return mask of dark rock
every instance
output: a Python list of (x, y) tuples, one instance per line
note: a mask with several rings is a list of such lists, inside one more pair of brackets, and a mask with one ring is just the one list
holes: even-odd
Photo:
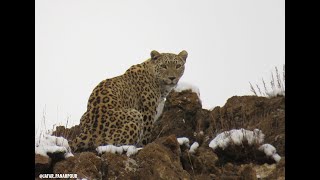
[(253, 168), (252, 165), (247, 165), (241, 170), (240, 175), (241, 175), (243, 179), (248, 180), (257, 180), (256, 172)]
[(101, 158), (90, 152), (83, 152), (81, 153), (75, 154), (74, 157), (70, 157), (66, 159), (56, 163), (53, 169), (54, 174), (55, 173), (64, 174), (77, 174), (78, 179), (79, 178), (96, 179), (102, 179), (102, 175), (100, 169), (101, 171), (102, 163)]
[(139, 167), (137, 163), (134, 159), (127, 157), (124, 153), (123, 155), (108, 153), (104, 153), (101, 157), (103, 164), (102, 175), (102, 179), (125, 179), (123, 180), (131, 179), (137, 179), (136, 177), (138, 176), (136, 172)]
[(193, 175), (200, 174), (204, 174), (208, 175), (212, 174), (219, 175), (221, 174), (221, 170), (216, 166), (217, 160), (218, 162), (218, 157), (213, 151), (211, 148), (203, 146), (202, 146), (197, 149), (197, 150), (195, 154), (191, 154), (187, 151), (183, 152), (181, 159), (182, 164), (184, 169)]
[(179, 145), (177, 141), (175, 136), (170, 136), (168, 137), (164, 137), (159, 139), (155, 142), (151, 143), (146, 146), (138, 153), (137, 158), (137, 163), (139, 164), (139, 168), (137, 172), (138, 176), (138, 179), (161, 179), (165, 180), (186, 179), (190, 179), (190, 176), (182, 167), (178, 153), (178, 149)]
[(35, 177), (37, 177), (40, 175), (38, 174), (50, 173), (51, 159), (48, 157), (37, 154), (35, 154)]
[[(195, 133), (199, 128), (198, 122), (204, 121), (205, 116), (202, 112), (201, 106), (201, 102), (197, 94), (190, 90), (186, 90), (188, 91), (183, 91), (179, 93), (173, 91), (169, 94), (165, 103), (164, 109), (162, 114), (159, 119), (154, 125), (152, 133), (151, 141), (152, 141), (160, 137), (168, 136), (174, 133), (178, 137), (188, 137), (190, 140), (192, 142), (196, 140)], [(207, 120), (207, 124), (202, 123), (201, 127), (206, 125), (209, 126), (209, 120)]]
[(275, 179), (280, 180), (284, 180), (285, 178), (285, 158), (283, 158), (279, 161), (280, 162), (276, 164), (276, 167), (270, 174), (266, 179), (269, 180), (273, 180)]
[(63, 137), (68, 140), (70, 141), (71, 140), (75, 139), (80, 133), (80, 126), (78, 125), (76, 125), (70, 128), (66, 128), (63, 126), (57, 126), (55, 131), (51, 134), (58, 137)]
[[(277, 149), (277, 153), (282, 156), (284, 155), (285, 147), (285, 99), (283, 96), (279, 96), (271, 98), (252, 96), (234, 96), (228, 99), (226, 104), (222, 107), (215, 107), (211, 112), (211, 117), (212, 117), (208, 134), (210, 137), (214, 137), (218, 133), (236, 128), (242, 128), (250, 130), (256, 129), (260, 129), (265, 135), (265, 143), (270, 143)], [(211, 135), (210, 132), (217, 132)]]
[[(196, 93), (189, 90), (178, 93), (172, 91), (168, 96), (162, 114), (154, 125), (151, 141), (141, 150), (135, 155), (128, 157), (124, 154), (123, 155), (107, 153), (99, 157), (96, 152), (86, 152), (75, 154), (75, 156), (64, 160), (60, 160), (54, 165), (53, 173), (74, 173), (78, 174), (78, 178), (99, 179), (170, 179), (215, 179), (219, 180), (224, 179), (257, 179), (257, 175), (267, 179), (284, 179), (285, 165), (284, 159), (285, 129), (285, 125), (284, 121), (285, 113), (284, 97), (280, 96), (272, 98), (259, 97), (255, 96), (235, 96), (227, 100), (227, 103), (222, 107), (216, 107), (211, 111), (202, 109), (201, 102)], [(267, 160), (262, 152), (257, 151), (257, 147), (247, 147), (245, 143), (241, 146), (231, 146), (223, 150), (219, 149), (213, 150), (208, 147), (210, 141), (219, 133), (228, 130), (242, 128), (250, 130), (256, 129), (261, 129), (265, 136), (265, 143), (269, 143), (276, 147), (277, 151), (282, 157), (281, 161), (275, 165), (273, 161)], [(79, 126), (72, 127), (71, 129), (60, 126), (53, 135), (62, 136), (71, 141), (80, 131)], [(190, 141), (190, 145), (194, 142), (198, 142), (200, 146), (194, 154), (189, 153), (187, 146), (180, 146), (177, 141), (176, 137), (187, 137)], [(43, 172), (43, 169), (48, 169), (47, 163), (36, 163), (36, 172)], [(266, 162), (269, 164), (261, 164)]]

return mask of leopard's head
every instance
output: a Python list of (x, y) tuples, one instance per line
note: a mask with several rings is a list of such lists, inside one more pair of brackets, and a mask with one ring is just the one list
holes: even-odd
[(160, 53), (154, 50), (151, 53), (151, 58), (150, 60), (154, 67), (154, 69), (155, 75), (160, 82), (160, 83), (164, 85), (173, 86), (177, 84), (179, 80), (182, 76), (184, 72), (185, 66), (186, 61), (188, 54), (185, 50), (181, 51), (179, 54), (165, 53)]

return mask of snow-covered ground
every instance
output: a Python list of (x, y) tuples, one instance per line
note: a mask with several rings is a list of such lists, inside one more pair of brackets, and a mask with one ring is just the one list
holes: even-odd
[(281, 158), (276, 152), (276, 148), (270, 144), (264, 144), (260, 146), (259, 149), (259, 150), (264, 152), (266, 155), (267, 156), (271, 157), (277, 162), (279, 162)]
[(252, 131), (241, 128), (242, 129), (233, 129), (229, 131), (225, 131), (219, 134), (209, 143), (209, 147), (213, 149), (214, 150), (218, 148), (218, 147), (222, 149), (223, 150), (229, 146), (230, 145), (240, 145), (244, 142), (246, 141), (250, 145), (260, 145), (259, 150), (265, 152), (266, 156), (270, 156), (277, 162), (279, 162), (281, 158), (276, 152), (276, 150), (273, 146), (269, 144), (265, 144), (261, 145), (264, 141), (265, 136), (260, 129), (255, 129)]
[(275, 96), (280, 95), (285, 96), (285, 90), (283, 90), (278, 88), (273, 90), (272, 90), (268, 92), (266, 92), (267, 97), (271, 98), (272, 97), (277, 97)]
[(112, 145), (107, 145), (105, 146), (100, 146), (96, 148), (96, 151), (100, 154), (107, 152), (109, 152), (114, 154), (118, 153), (116, 154), (123, 154), (121, 153), (126, 152), (126, 154), (129, 158), (132, 155), (136, 154), (138, 151), (142, 149), (143, 148), (136, 148), (135, 146), (131, 145), (116, 146)]
[(185, 90), (190, 90), (198, 95), (198, 96), (200, 100), (200, 91), (198, 87), (189, 83), (183, 82), (178, 82), (177, 86), (173, 89), (173, 90), (177, 92), (181, 92)]
[(186, 145), (187, 147), (191, 146), (189, 144), (189, 139), (186, 137), (179, 137), (181, 138), (177, 138), (177, 140), (180, 146), (182, 145)]
[(181, 138), (177, 138), (177, 140), (180, 146), (186, 145), (184, 146), (189, 147), (191, 148), (189, 149), (189, 153), (195, 153), (198, 147), (199, 147), (199, 143), (197, 142), (195, 142), (190, 146), (189, 143), (190, 142), (188, 138), (186, 137), (179, 137)]
[(199, 143), (198, 142), (194, 142), (191, 146), (189, 150), (189, 153), (195, 153), (197, 148), (199, 147)]
[[(209, 143), (209, 147), (214, 150), (218, 148), (224, 149), (230, 145), (241, 145), (245, 141), (250, 145), (261, 145), (258, 149), (266, 154), (266, 156), (273, 158), (277, 162), (279, 162), (281, 158), (276, 152), (276, 148), (270, 144), (262, 144), (264, 140), (264, 135), (261, 130), (255, 129), (253, 131), (242, 129), (234, 129), (220, 133)], [(65, 158), (73, 156), (67, 140), (65, 138), (48, 135), (44, 135), (43, 137), (37, 138), (35, 140), (35, 154), (39, 154), (48, 157), (47, 153), (51, 153), (60, 152), (64, 153)], [(136, 148), (135, 146), (131, 145), (116, 146), (112, 145), (98, 146), (95, 150), (100, 154), (107, 152), (118, 154), (122, 154), (125, 152), (128, 157), (137, 153), (137, 152), (143, 148)], [(191, 148), (189, 150), (190, 153), (195, 153), (199, 146), (198, 142), (194, 142), (190, 147), (188, 138), (184, 137), (179, 137), (181, 138), (176, 138), (180, 146), (184, 145)]]
[(219, 147), (223, 149), (224, 149), (230, 145), (231, 144), (241, 145), (242, 143), (242, 141), (246, 140), (247, 141), (249, 145), (256, 144), (261, 144), (264, 140), (264, 135), (261, 130), (257, 129), (253, 130), (255, 131), (246, 130), (242, 128), (240, 129), (234, 129), (229, 131), (225, 131), (219, 134), (210, 142), (209, 147), (210, 147), (215, 150), (215, 149)]
[(65, 157), (66, 158), (72, 156), (74, 156), (73, 155), (69, 146), (68, 142), (65, 138), (48, 135), (45, 135), (41, 137), (35, 139), (35, 154), (39, 154), (48, 157), (47, 153), (63, 152)]

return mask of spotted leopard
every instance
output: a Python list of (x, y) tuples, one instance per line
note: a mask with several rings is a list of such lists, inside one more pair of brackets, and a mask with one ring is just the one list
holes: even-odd
[(94, 149), (98, 146), (110, 144), (119, 145), (127, 144), (140, 145), (145, 145), (149, 141), (153, 124), (159, 116), (159, 108), (168, 94), (177, 84), (184, 72), (186, 60), (188, 55), (186, 51), (182, 50), (179, 54), (167, 53), (160, 53), (153, 50), (150, 58), (140, 64), (131, 66), (124, 74), (116, 77), (104, 80), (95, 87), (89, 98), (86, 111), (81, 118), (80, 123), (81, 132), (74, 140), (70, 142), (70, 146), (73, 152)]

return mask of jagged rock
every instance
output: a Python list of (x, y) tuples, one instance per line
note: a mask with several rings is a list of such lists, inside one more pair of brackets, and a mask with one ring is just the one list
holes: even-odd
[(201, 100), (199, 98), (197, 94), (198, 93), (193, 92), (190, 90), (185, 90), (181, 92), (177, 92), (173, 91), (168, 95), (166, 99), (167, 99), (165, 106), (165, 110), (178, 109), (180, 109), (186, 112), (186, 113), (190, 113), (194, 114), (199, 110), (202, 108)]
[(192, 142), (196, 140), (195, 136), (194, 136), (198, 126), (197, 123), (199, 118), (203, 118), (204, 115), (201, 112), (201, 101), (196, 93), (195, 93), (190, 90), (186, 90), (179, 93), (172, 91), (167, 97), (162, 115), (156, 123), (155, 121), (154, 128), (152, 134), (151, 141), (152, 141), (160, 137), (168, 136), (169, 135), (174, 134), (178, 137), (188, 137)]
[(79, 178), (96, 179), (102, 179), (102, 174), (100, 170), (101, 170), (102, 164), (101, 158), (95, 155), (94, 153), (90, 152), (84, 152), (76, 154), (75, 153), (74, 157), (70, 157), (66, 159), (56, 163), (53, 169), (53, 173), (66, 174), (70, 173), (71, 174), (77, 174), (78, 179)]
[(179, 151), (179, 145), (174, 135), (170, 136), (161, 138), (154, 142), (149, 144), (144, 147), (137, 155), (137, 162), (140, 168), (137, 170), (138, 178), (136, 179), (153, 179), (174, 180), (183, 179), (185, 180), (190, 179), (190, 175), (183, 169), (180, 162)]
[(284, 180), (285, 178), (285, 158), (283, 158), (279, 161), (280, 162), (276, 164), (276, 166), (270, 174), (270, 175), (265, 178), (268, 180)]
[(63, 126), (57, 126), (55, 131), (53, 131), (52, 135), (59, 137), (63, 137), (68, 140), (72, 140), (76, 138), (76, 136), (80, 134), (80, 126), (78, 125), (76, 125), (70, 128), (66, 128)]
[(218, 148), (214, 152), (218, 155), (219, 159), (217, 163), (222, 164), (224, 164), (228, 162), (234, 162), (238, 164), (242, 163), (243, 164), (254, 162), (258, 164), (262, 164), (267, 163), (269, 164), (276, 163), (275, 160), (270, 157), (266, 156), (264, 152), (262, 152), (258, 149), (259, 145), (247, 145), (249, 144), (245, 142), (241, 145), (230, 145), (224, 149)]
[(50, 172), (51, 160), (49, 157), (44, 156), (37, 154), (35, 154), (35, 177), (37, 177), (40, 175), (38, 174), (48, 173)]
[(262, 179), (266, 179), (267, 177), (273, 175), (271, 174), (275, 172), (274, 171), (276, 168), (276, 164), (270, 164), (264, 163), (266, 164), (259, 165), (255, 165), (253, 168), (255, 169), (257, 177), (261, 178)]
[(184, 151), (181, 158), (181, 163), (182, 161), (183, 168), (191, 174), (195, 175), (196, 174), (202, 174), (211, 175), (209, 174), (219, 175), (221, 174), (221, 170), (216, 166), (216, 164), (218, 160), (218, 156), (213, 152), (211, 148), (203, 146), (202, 146), (197, 149), (197, 150), (195, 154), (191, 154), (187, 151)]
[(242, 179), (249, 180), (257, 180), (257, 177), (256, 172), (252, 166), (252, 164), (248, 165), (246, 165), (240, 170), (240, 174), (242, 178)]
[[(175, 92), (171, 92), (167, 98), (163, 112), (154, 126), (150, 143), (137, 153), (129, 158), (125, 155), (106, 153), (99, 157), (96, 152), (91, 153), (85, 152), (78, 154), (65, 160), (61, 160), (54, 165), (53, 173), (77, 173), (79, 178), (98, 179), (199, 179), (257, 179), (257, 175), (266, 179), (284, 179), (285, 163), (284, 153), (285, 147), (284, 114), (285, 110), (284, 101), (284, 97), (279, 96), (273, 98), (269, 98), (253, 96), (235, 96), (229, 99), (223, 107), (216, 107), (212, 110), (201, 109), (201, 102), (196, 93), (189, 91)], [(278, 164), (257, 164), (259, 152), (253, 154), (247, 151), (237, 153), (240, 156), (230, 156), (235, 154), (229, 153), (228, 149), (224, 152), (215, 151), (208, 147), (210, 141), (214, 138), (216, 134), (233, 128), (244, 128), (250, 130), (257, 128), (262, 130), (265, 135), (265, 143), (269, 143), (276, 147), (277, 151), (282, 157)], [(59, 127), (55, 133), (72, 140), (79, 131), (78, 126), (70, 128)], [(187, 137), (190, 141), (190, 145), (194, 142), (198, 142), (200, 146), (193, 154), (188, 152), (188, 147), (179, 145), (177, 141), (176, 137)], [(242, 151), (240, 147), (232, 147), (231, 145), (229, 150), (238, 151)]]
[(139, 168), (137, 162), (133, 159), (126, 156), (125, 154), (123, 155), (108, 153), (104, 153), (101, 157), (103, 165), (101, 170), (102, 174), (102, 179), (125, 179), (123, 180), (130, 179), (134, 179), (137, 175), (136, 171)]
[(235, 129), (242, 128), (252, 130), (256, 128), (261, 130), (265, 135), (265, 143), (269, 143), (276, 147), (277, 151), (280, 156), (284, 156), (285, 146), (285, 99), (283, 96), (279, 96), (271, 98), (252, 96), (233, 96), (227, 100), (226, 104), (222, 107), (216, 106), (211, 112), (211, 118), (210, 126), (206, 134), (212, 138), (215, 134), (211, 133), (216, 131), (218, 133), (232, 129), (237, 128)]
[(217, 180), (220, 178), (216, 178), (218, 177), (214, 174), (208, 174), (210, 175), (206, 174), (199, 174), (201, 175), (196, 175), (192, 178), (195, 180)]

